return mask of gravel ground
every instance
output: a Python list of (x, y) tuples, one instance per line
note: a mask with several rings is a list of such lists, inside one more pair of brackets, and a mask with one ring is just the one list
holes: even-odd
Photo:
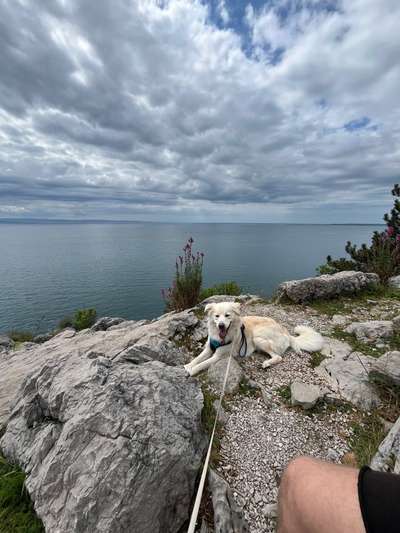
[[(228, 403), (229, 417), (225, 425), (221, 445), (221, 459), (218, 469), (229, 483), (239, 504), (243, 506), (245, 516), (251, 533), (275, 532), (275, 519), (270, 516), (268, 505), (276, 502), (280, 478), (285, 467), (292, 458), (304, 454), (339, 463), (345, 453), (349, 451), (348, 440), (351, 434), (351, 420), (356, 410), (346, 412), (324, 405), (312, 413), (288, 406), (279, 394), (278, 390), (296, 380), (318, 385), (323, 389), (329, 389), (328, 384), (318, 376), (310, 364), (310, 355), (287, 351), (282, 363), (264, 370), (261, 365), (265, 357), (257, 354), (241, 361), (245, 374), (261, 386), (262, 394), (258, 397), (238, 395)], [(268, 304), (253, 304), (242, 309), (242, 315), (269, 316), (283, 324), (292, 332), (296, 324), (309, 325), (323, 334), (329, 334), (334, 326), (331, 318), (310, 308), (298, 306), (283, 306)], [(349, 321), (385, 318), (390, 313), (393, 317), (393, 306), (382, 303), (378, 312), (376, 305), (371, 309), (364, 305), (354, 312), (350, 309), (345, 311)]]
[(337, 462), (349, 450), (346, 442), (351, 430), (345, 429), (349, 421), (349, 414), (334, 412), (323, 415), (306, 415), (296, 409), (289, 409), (282, 405), (266, 406), (261, 398), (247, 397), (234, 403), (226, 427), (226, 432), (221, 445), (221, 470), (230, 485), (239, 504), (243, 505), (245, 517), (249, 524), (251, 533), (271, 532), (275, 530), (275, 520), (267, 517), (265, 505), (277, 502), (278, 485), (284, 468), (291, 459), (299, 455), (305, 454)]

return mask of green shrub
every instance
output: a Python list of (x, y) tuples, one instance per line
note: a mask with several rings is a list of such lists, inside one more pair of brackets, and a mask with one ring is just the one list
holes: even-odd
[(8, 334), (9, 337), (15, 342), (32, 342), (34, 337), (34, 335), (32, 332), (23, 330), (11, 330)]
[(25, 475), (19, 468), (9, 464), (0, 455), (0, 533), (43, 533), (44, 529), (41, 522), (36, 516), (28, 494), (24, 487)]
[(328, 254), (326, 263), (317, 267), (317, 271), (320, 275), (327, 274), (334, 274), (343, 271), (359, 270), (357, 263), (353, 261), (343, 258), (338, 259), (334, 260)]
[(359, 247), (348, 241), (345, 248), (351, 259), (349, 260), (342, 258), (338, 260), (333, 260), (329, 255), (327, 258), (327, 263), (317, 268), (320, 273), (333, 273), (342, 270), (357, 270), (365, 272), (375, 272), (379, 276), (382, 283), (386, 284), (390, 277), (400, 274), (400, 187), (397, 183), (392, 190), (392, 194), (395, 198), (393, 207), (390, 212), (385, 214), (383, 218), (387, 226), (385, 231), (381, 232), (375, 231), (373, 234), (370, 246), (363, 244)]
[(370, 248), (365, 243), (358, 248), (349, 241), (346, 246), (346, 251), (356, 262), (359, 270), (367, 272), (375, 272), (379, 276), (382, 283), (386, 283), (390, 277), (400, 273), (400, 235), (395, 237), (388, 234), (389, 227), (385, 232), (374, 232)]
[(217, 295), (229, 295), (236, 296), (240, 295), (242, 291), (240, 287), (237, 283), (233, 281), (229, 281), (229, 282), (217, 284), (211, 287), (207, 288), (201, 290), (200, 295), (200, 302), (212, 296)]
[(178, 311), (195, 306), (199, 302), (199, 298), (202, 281), (203, 253), (197, 252), (195, 256), (192, 248), (194, 240), (190, 237), (183, 249), (184, 255), (177, 258), (176, 263), (175, 276), (172, 287), (166, 290), (162, 289), (162, 295), (165, 302), (167, 310), (174, 310)]
[(97, 314), (95, 309), (91, 308), (86, 309), (76, 310), (73, 320), (73, 327), (78, 331), (91, 327), (95, 323)]

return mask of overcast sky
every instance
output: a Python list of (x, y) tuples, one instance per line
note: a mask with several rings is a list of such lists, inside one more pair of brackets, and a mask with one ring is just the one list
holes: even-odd
[(391, 204), (390, 187), (400, 180), (400, 0), (209, 0), (0, 0), (0, 218), (38, 218), (196, 221), (315, 222), (379, 222)]

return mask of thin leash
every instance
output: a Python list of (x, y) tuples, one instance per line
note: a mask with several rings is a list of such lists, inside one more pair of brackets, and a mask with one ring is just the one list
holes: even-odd
[[(222, 402), (225, 392), (230, 366), (235, 345), (235, 342), (232, 342), (232, 346), (230, 351), (222, 389), (220, 394), (218, 406), (210, 439), (208, 449), (196, 495), (196, 497), (187, 533), (194, 533), (202, 497), (211, 454), (216, 428), (220, 413)], [(247, 354), (247, 340), (244, 333), (244, 324), (241, 329), (242, 337), (239, 353), (242, 357)], [(246, 345), (246, 350), (243, 355), (241, 352), (244, 342)]]

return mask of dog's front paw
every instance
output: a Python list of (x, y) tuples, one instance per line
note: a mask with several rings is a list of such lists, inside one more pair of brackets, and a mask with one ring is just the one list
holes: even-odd
[(189, 376), (193, 375), (191, 373), (191, 368), (190, 364), (186, 364), (185, 366), (184, 364), (184, 368), (188, 375)]
[(270, 367), (271, 365), (270, 366), (270, 362), (271, 361), (267, 360), (262, 363), (262, 367), (265, 369)]

